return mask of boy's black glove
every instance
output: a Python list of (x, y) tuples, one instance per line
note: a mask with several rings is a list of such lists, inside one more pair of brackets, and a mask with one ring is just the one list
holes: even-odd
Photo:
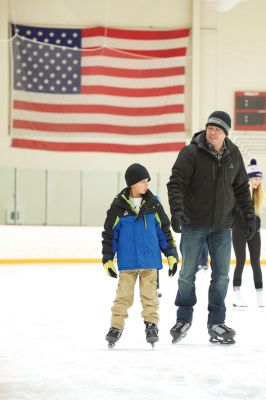
[(188, 219), (183, 212), (179, 212), (181, 213), (176, 213), (172, 216), (171, 221), (171, 225), (175, 233), (181, 233), (181, 225), (182, 223), (187, 224), (189, 224), (189, 220)]
[(112, 277), (113, 278), (117, 278), (117, 271), (115, 266), (112, 260), (109, 260), (103, 264), (103, 266), (108, 275)]
[(255, 219), (253, 215), (249, 216), (248, 216), (246, 220), (245, 229), (244, 237), (246, 241), (248, 241), (252, 239), (255, 234), (257, 230), (256, 223)]

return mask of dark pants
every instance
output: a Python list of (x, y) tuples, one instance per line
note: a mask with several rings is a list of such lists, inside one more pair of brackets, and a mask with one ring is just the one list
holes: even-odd
[(227, 228), (216, 231), (211, 230), (208, 228), (195, 228), (184, 226), (182, 227), (181, 242), (182, 265), (178, 281), (178, 290), (175, 302), (175, 305), (178, 306), (177, 313), (177, 321), (187, 322), (191, 323), (193, 316), (193, 308), (197, 301), (195, 286), (196, 274), (198, 270), (198, 262), (205, 240), (207, 243), (211, 260), (211, 280), (209, 288), (208, 301), (208, 324), (217, 324), (224, 323), (225, 319), (226, 308), (224, 302), (227, 292), (229, 280), (229, 274), (231, 247), (231, 229)]
[(241, 286), (242, 280), (242, 275), (245, 264), (246, 258), (246, 243), (248, 246), (250, 255), (251, 267), (252, 265), (254, 284), (256, 289), (260, 289), (263, 287), (261, 266), (260, 264), (261, 240), (260, 231), (257, 231), (256, 233), (250, 241), (246, 242), (243, 232), (238, 228), (233, 226), (232, 237), (233, 241), (233, 245), (236, 257), (236, 265), (234, 273), (233, 282), (233, 286)]

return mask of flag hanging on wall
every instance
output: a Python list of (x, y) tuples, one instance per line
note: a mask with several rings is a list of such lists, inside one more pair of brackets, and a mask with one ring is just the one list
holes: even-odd
[(58, 151), (83, 151), (129, 153), (144, 153), (178, 151), (185, 145), (184, 109), (185, 65), (189, 29), (173, 30), (141, 30), (105, 28), (69, 29), (45, 28), (17, 25), (12, 27), (13, 38), (12, 43), (13, 66), (12, 113), (11, 134), (13, 147)]

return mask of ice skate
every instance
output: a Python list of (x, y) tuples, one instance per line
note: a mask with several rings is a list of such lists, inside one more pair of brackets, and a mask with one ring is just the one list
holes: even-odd
[(240, 309), (244, 309), (248, 307), (248, 305), (241, 295), (241, 293), (240, 288), (234, 288), (234, 295), (233, 302), (233, 306)]
[(198, 265), (198, 270), (208, 270), (208, 265)]
[(211, 343), (230, 344), (234, 344), (235, 342), (234, 337), (237, 333), (232, 329), (228, 327), (224, 324), (216, 324), (212, 325), (208, 324), (208, 332), (210, 336), (210, 341)]
[(158, 332), (158, 328), (156, 324), (148, 322), (145, 322), (146, 327), (145, 331), (146, 335), (146, 341), (152, 345), (153, 348), (154, 346), (154, 344), (159, 341)]
[(109, 348), (113, 348), (114, 347), (116, 342), (118, 341), (122, 334), (123, 329), (118, 329), (114, 327), (111, 327), (105, 338), (108, 342), (108, 346)]
[(257, 305), (260, 309), (261, 308), (265, 307), (265, 304), (263, 298), (263, 290), (261, 289), (256, 289), (257, 301)]
[(177, 321), (175, 325), (171, 328), (170, 333), (173, 338), (172, 341), (172, 343), (174, 343), (178, 342), (187, 335), (187, 332), (191, 326), (191, 323), (181, 322), (182, 321)]

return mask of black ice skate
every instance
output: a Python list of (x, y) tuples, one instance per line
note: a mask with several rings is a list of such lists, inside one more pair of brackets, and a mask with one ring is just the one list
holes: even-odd
[(191, 326), (191, 323), (177, 321), (175, 325), (171, 328), (170, 333), (173, 338), (172, 341), (172, 343), (174, 343), (178, 342), (187, 335), (187, 332)]
[(232, 329), (228, 327), (224, 324), (219, 324), (209, 325), (208, 323), (208, 332), (210, 336), (210, 342), (213, 343), (230, 344), (234, 344), (235, 342), (234, 337), (237, 333)]
[(105, 338), (108, 342), (108, 347), (110, 348), (114, 347), (116, 342), (118, 341), (122, 334), (123, 329), (114, 328), (116, 327), (111, 327)]
[(146, 335), (146, 339), (148, 343), (150, 343), (154, 348), (154, 343), (159, 341), (158, 332), (158, 328), (156, 324), (148, 322), (145, 322), (146, 327), (145, 331)]

